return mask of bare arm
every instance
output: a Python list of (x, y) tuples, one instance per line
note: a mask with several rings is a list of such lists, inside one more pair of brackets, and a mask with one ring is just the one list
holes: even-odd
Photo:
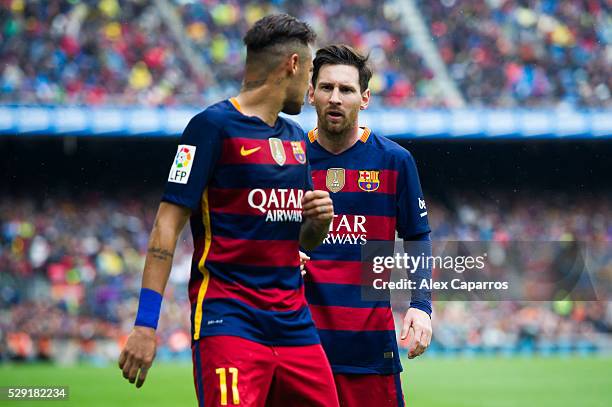
[(151, 233), (145, 263), (142, 284), (142, 288), (148, 288), (163, 294), (170, 274), (174, 253), (177, 241), (190, 215), (190, 209), (170, 203), (162, 202), (159, 207)]
[[(174, 252), (178, 238), (190, 214), (189, 209), (173, 204), (162, 202), (159, 207), (150, 237), (145, 263), (142, 284), (142, 288), (148, 288), (162, 295), (170, 274)], [(119, 359), (119, 367), (123, 373), (123, 377), (132, 383), (136, 383), (136, 387), (141, 387), (146, 379), (147, 371), (151, 367), (156, 351), (156, 337), (154, 328), (142, 326), (135, 326), (127, 341)]]

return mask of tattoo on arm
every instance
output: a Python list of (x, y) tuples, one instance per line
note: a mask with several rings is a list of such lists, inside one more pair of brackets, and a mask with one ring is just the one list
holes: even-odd
[(166, 261), (171, 260), (173, 257), (173, 253), (167, 250), (157, 247), (149, 247), (148, 251), (152, 256), (154, 258), (159, 260)]

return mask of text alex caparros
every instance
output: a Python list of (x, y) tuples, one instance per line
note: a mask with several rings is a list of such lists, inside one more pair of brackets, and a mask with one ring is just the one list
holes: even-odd
[[(397, 269), (404, 270), (413, 275), (419, 270), (428, 270), (434, 268), (441, 270), (453, 271), (459, 274), (469, 271), (484, 270), (487, 253), (481, 256), (428, 256), (424, 254), (417, 256), (413, 256), (406, 253), (397, 253), (393, 256), (379, 256), (373, 257), (373, 264), (372, 271), (376, 274), (381, 274), (387, 269)], [(475, 290), (508, 290), (510, 284), (506, 281), (466, 281), (457, 278), (449, 281), (434, 281), (428, 277), (414, 280), (403, 278), (398, 281), (385, 281), (381, 279), (376, 279), (372, 282), (375, 289), (385, 289), (434, 290), (445, 290), (449, 289), (470, 291)]]

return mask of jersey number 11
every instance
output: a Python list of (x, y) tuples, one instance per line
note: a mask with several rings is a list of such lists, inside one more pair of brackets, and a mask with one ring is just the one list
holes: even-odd
[[(216, 368), (216, 374), (219, 375), (220, 393), (220, 404), (224, 406), (228, 405), (227, 382), (226, 368)], [(238, 369), (234, 367), (231, 367), (227, 369), (232, 377), (231, 389), (232, 391), (232, 405), (239, 405), (240, 403), (238, 388)]]

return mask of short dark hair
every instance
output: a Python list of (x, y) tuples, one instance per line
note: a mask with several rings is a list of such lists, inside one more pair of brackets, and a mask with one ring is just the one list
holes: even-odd
[(306, 46), (315, 42), (316, 35), (310, 26), (294, 17), (287, 14), (273, 14), (262, 18), (253, 25), (246, 34), (243, 40), (247, 50), (247, 64), (249, 61), (250, 57), (255, 57), (263, 54), (278, 53), (277, 45), (285, 45), (300, 44)]
[(372, 75), (372, 71), (368, 64), (369, 55), (365, 56), (360, 53), (348, 45), (340, 44), (333, 44), (317, 50), (313, 64), (312, 85), (316, 87), (316, 83), (320, 69), (324, 65), (348, 65), (356, 67), (359, 73), (359, 83), (361, 92), (365, 91), (368, 87)]

